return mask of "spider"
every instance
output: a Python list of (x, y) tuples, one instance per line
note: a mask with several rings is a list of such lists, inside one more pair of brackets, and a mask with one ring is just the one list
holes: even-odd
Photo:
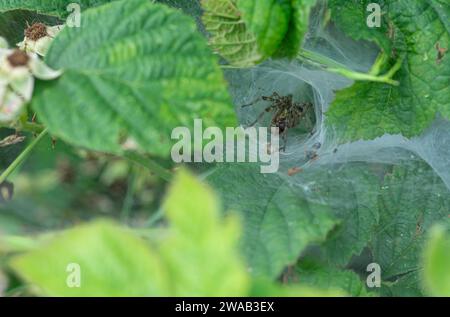
[(251, 103), (242, 106), (243, 108), (254, 105), (256, 103), (261, 100), (268, 101), (272, 104), (266, 108), (257, 118), (254, 122), (248, 126), (253, 126), (260, 121), (267, 112), (271, 112), (273, 113), (270, 126), (278, 128), (282, 141), (281, 151), (285, 152), (287, 142), (288, 130), (297, 126), (308, 111), (313, 106), (311, 102), (294, 102), (291, 94), (284, 96), (280, 96), (276, 91), (270, 96), (263, 96)]

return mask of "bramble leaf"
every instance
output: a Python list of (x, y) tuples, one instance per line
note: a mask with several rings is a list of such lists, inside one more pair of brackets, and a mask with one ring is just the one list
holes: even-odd
[(205, 12), (203, 22), (210, 35), (210, 44), (231, 66), (240, 67), (252, 66), (272, 56), (281, 57), (295, 57), (298, 51), (308, 27), (310, 10), (317, 0), (269, 0), (265, 1), (249, 0), (202, 0), (202, 6)]
[(68, 10), (68, 6), (71, 4), (79, 4), (81, 10), (97, 6), (117, 0), (48, 0), (0, 0), (0, 12), (3, 12), (15, 10), (27, 10), (35, 12), (42, 14), (55, 16), (60, 17), (65, 17), (69, 15), (72, 11)]
[(284, 38), (288, 31), (292, 12), (291, 0), (268, 0), (264, 1), (254, 0), (237, 0), (237, 6), (248, 28), (255, 36), (259, 50), (265, 59), (275, 53), (280, 46)]
[(166, 198), (165, 207), (168, 219), (172, 226), (168, 239), (161, 244), (161, 252), (172, 280), (171, 290), (175, 296), (246, 296), (249, 286), (249, 279), (243, 263), (238, 252), (238, 241), (241, 229), (237, 217), (232, 217), (222, 220), (219, 201), (208, 187), (201, 183), (188, 173), (181, 171), (177, 176)]
[[(306, 285), (286, 287), (277, 284), (270, 280), (252, 280), (240, 257), (237, 246), (240, 230), (236, 216), (223, 218), (219, 208), (220, 204), (209, 188), (184, 171), (180, 171), (170, 189), (164, 205), (169, 223), (168, 229), (160, 229), (157, 239), (153, 238), (150, 231), (140, 230), (141, 235), (146, 236), (149, 241), (142, 239), (133, 230), (121, 228), (108, 222), (96, 222), (58, 233), (51, 233), (32, 240), (32, 248), (16, 249), (16, 251), (25, 253), (13, 257), (10, 265), (29, 285), (31, 291), (38, 295), (65, 296), (246, 296), (342, 296), (346, 294), (339, 290), (324, 290)], [(80, 282), (79, 287), (71, 287), (67, 283)]]
[(222, 200), (228, 210), (237, 210), (242, 217), (244, 224), (244, 234), (242, 238), (242, 249), (246, 257), (249, 268), (256, 276), (266, 276), (274, 279), (280, 274), (285, 266), (294, 264), (304, 249), (312, 243), (320, 242), (324, 240), (327, 234), (336, 224), (336, 220), (330, 215), (328, 206), (311, 203), (302, 196), (300, 189), (290, 186), (277, 175), (260, 174), (258, 168), (243, 165), (222, 166), (206, 179), (221, 195)]
[(446, 226), (438, 225), (433, 227), (430, 233), (430, 238), (427, 244), (424, 254), (424, 278), (425, 286), (432, 296), (437, 296), (450, 297), (450, 236)]
[(395, 30), (389, 30), (390, 26), (385, 14), (381, 14), (381, 23), (380, 27), (368, 27), (367, 22), (368, 15), (371, 13), (366, 9), (375, 2), (372, 0), (355, 0), (351, 1), (329, 0), (327, 3), (331, 13), (332, 19), (336, 26), (343, 31), (349, 36), (355, 40), (364, 40), (374, 42), (387, 54), (391, 54), (392, 43), (389, 37), (389, 32)]
[(352, 296), (371, 296), (360, 277), (354, 272), (347, 270), (342, 270), (331, 267), (327, 267), (303, 258), (295, 268), (295, 272), (293, 278), (292, 283), (297, 283), (303, 285), (307, 285), (317, 287), (324, 289), (339, 289)]
[[(377, 208), (377, 194), (379, 187), (379, 182), (374, 173), (367, 169), (367, 165), (348, 165), (336, 170), (314, 174), (311, 172), (311, 181), (317, 181), (317, 190), (332, 208), (333, 214), (340, 222), (329, 234), (326, 240), (321, 246), (321, 251), (327, 263), (339, 267), (345, 267), (349, 262), (353, 256), (360, 254), (369, 242), (374, 232), (379, 220), (379, 212)], [(308, 177), (308, 173), (305, 173), (304, 178)]]
[[(340, 135), (342, 142), (360, 139), (372, 139), (386, 133), (393, 134), (401, 134), (407, 137), (412, 137), (418, 135), (427, 128), (438, 115), (450, 120), (450, 72), (450, 59), (445, 52), (450, 43), (450, 31), (448, 19), (450, 7), (435, 0), (427, 1), (412, 0), (408, 1), (393, 1), (385, 8), (388, 12), (390, 22), (393, 26), (390, 36), (393, 47), (394, 58), (404, 58), (402, 66), (392, 79), (399, 81), (399, 86), (376, 83), (360, 82), (356, 83), (351, 87), (338, 92), (334, 101), (326, 114), (328, 124), (336, 128)], [(362, 36), (367, 39), (376, 38), (382, 47), (386, 46), (378, 36), (367, 35), (368, 31), (363, 31)], [(353, 35), (361, 30), (355, 24)], [(351, 16), (343, 15), (341, 17), (351, 19)]]
[[(166, 198), (165, 207), (170, 226), (157, 241), (153, 241), (154, 247), (137, 236), (132, 230), (121, 228), (108, 222), (98, 222), (81, 226), (38, 240), (31, 250), (13, 258), (11, 265), (16, 272), (35, 288), (36, 294), (55, 296), (245, 296), (249, 290), (249, 277), (240, 258), (237, 245), (240, 229), (236, 218), (230, 217), (224, 220), (219, 210), (219, 204), (211, 190), (186, 172), (181, 171), (177, 176)], [(72, 272), (65, 271), (69, 264), (76, 264), (79, 270), (80, 287), (69, 287), (66, 283)]]
[(241, 13), (238, 9), (235, 0), (202, 0), (202, 6), (204, 13), (202, 20), (205, 27), (210, 36), (209, 42), (211, 47), (216, 51), (230, 64), (237, 67), (244, 67), (251, 66), (259, 62), (263, 59), (263, 55), (259, 51), (257, 44), (255, 35), (249, 32)]
[(118, 1), (86, 11), (83, 15), (81, 28), (65, 28), (54, 41), (46, 58), (47, 63), (56, 69), (64, 69), (64, 74), (59, 80), (51, 83), (40, 83), (32, 104), (40, 119), (54, 135), (70, 143), (94, 150), (121, 154), (124, 142), (131, 138), (141, 151), (168, 157), (172, 145), (171, 134), (173, 129), (179, 126), (192, 127), (194, 118), (202, 118), (205, 126), (234, 126), (235, 116), (222, 74), (213, 55), (209, 50), (206, 42), (197, 31), (194, 21), (177, 10), (143, 0)]
[(432, 225), (447, 218), (450, 210), (450, 198), (447, 187), (434, 172), (423, 163), (413, 168), (395, 168), (392, 174), (386, 176), (381, 191), (379, 202), (380, 221), (371, 242), (371, 248), (374, 262), (378, 263), (381, 267), (383, 280), (391, 283), (390, 287), (383, 287), (382, 293), (394, 295), (420, 295), (421, 292), (418, 273), (421, 268), (420, 257), (427, 234)]
[[(11, 266), (25, 281), (33, 286), (35, 293), (47, 296), (143, 296), (168, 295), (167, 276), (163, 265), (154, 250), (150, 249), (143, 241), (125, 230), (110, 223), (101, 222), (78, 227), (56, 234), (54, 238), (40, 246), (35, 250), (18, 256), (13, 259)], [(78, 283), (79, 287), (72, 287)], [(69, 277), (73, 274), (73, 280)]]
[(309, 22), (309, 17), (311, 9), (316, 3), (316, 0), (291, 0), (292, 9), (291, 12), (290, 24), (287, 32), (280, 46), (274, 56), (281, 57), (293, 57), (297, 56), (299, 49), (308, 30)]

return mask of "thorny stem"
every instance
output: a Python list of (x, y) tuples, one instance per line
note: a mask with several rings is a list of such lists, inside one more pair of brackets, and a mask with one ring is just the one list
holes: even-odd
[(21, 131), (35, 133), (41, 133), (46, 128), (42, 125), (37, 123), (31, 122), (21, 122), (16, 125), (1, 125), (0, 123), (0, 128), (15, 129), (18, 131)]
[[(399, 59), (396, 63), (386, 74), (379, 76), (380, 70), (386, 60), (386, 55), (383, 53), (379, 55), (372, 68), (369, 73), (363, 73), (351, 70), (344, 65), (322, 55), (306, 50), (302, 49), (296, 58), (330, 72), (336, 73), (353, 80), (360, 81), (368, 81), (386, 83), (391, 85), (398, 86), (400, 83), (392, 78), (401, 67), (403, 60)], [(221, 65), (221, 69), (240, 69), (238, 65), (230, 66), (232, 65)], [(254, 62), (253, 60), (248, 62)]]
[(370, 73), (363, 73), (354, 71), (347, 68), (345, 66), (322, 55), (311, 52), (307, 50), (302, 49), (298, 56), (298, 58), (302, 60), (313, 64), (333, 73), (337, 73), (346, 77), (354, 80), (367, 81), (380, 82), (389, 84), (394, 85), (399, 85), (398, 81), (391, 79), (400, 68), (402, 63), (401, 58), (385, 75), (377, 76), (382, 64), (385, 60), (385, 55), (381, 54), (377, 59)]
[(26, 158), (30, 155), (32, 151), (47, 133), (48, 131), (49, 130), (45, 129), (29, 144), (28, 144), (24, 151), (16, 158), (0, 176), (0, 183), (3, 183), (20, 164), (25, 161)]
[(129, 173), (130, 173), (127, 189), (126, 195), (123, 204), (121, 214), (121, 218), (124, 223), (128, 222), (133, 201), (133, 196), (135, 191), (137, 180), (137, 175), (136, 166), (131, 166)]
[(143, 167), (147, 169), (151, 172), (157, 175), (163, 179), (169, 182), (171, 181), (173, 176), (171, 172), (160, 165), (151, 159), (142, 156), (133, 152), (125, 152), (124, 157), (130, 161)]
[(19, 129), (24, 131), (36, 133), (41, 133), (45, 128), (44, 126), (37, 123), (31, 122), (26, 122), (22, 123)]

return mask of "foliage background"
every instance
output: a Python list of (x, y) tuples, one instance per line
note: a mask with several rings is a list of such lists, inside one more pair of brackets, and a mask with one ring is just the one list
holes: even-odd
[[(161, 123), (154, 119), (139, 123), (139, 113), (123, 112), (120, 118), (104, 117), (117, 124), (106, 141), (101, 135), (85, 134), (75, 119), (69, 127), (67, 117), (81, 117), (74, 102), (58, 94), (76, 81), (86, 101), (93, 101), (96, 95), (86, 89), (81, 76), (95, 70), (89, 61), (77, 61), (78, 49), (63, 55), (56, 46), (47, 59), (50, 64), (72, 68), (71, 73), (57, 83), (38, 83), (32, 107), (58, 137), (54, 146), (50, 137), (45, 138), (13, 176), (14, 195), (12, 200), (0, 203), (0, 294), (8, 296), (35, 295), (80, 296), (343, 296), (450, 296), (449, 234), (450, 200), (449, 189), (432, 167), (418, 158), (405, 163), (342, 162), (308, 169), (291, 177), (284, 172), (276, 175), (260, 175), (257, 166), (233, 164), (228, 165), (188, 164), (180, 171), (163, 154), (170, 149), (169, 144), (146, 138), (139, 128)], [(186, 52), (192, 56), (190, 64), (197, 72), (187, 72), (195, 79), (211, 73), (210, 84), (198, 95), (173, 93), (174, 84), (169, 81), (154, 86), (135, 59), (126, 72), (112, 62), (113, 72), (103, 74), (112, 78), (123, 76), (141, 80), (130, 91), (144, 94), (151, 102), (141, 104), (152, 115), (167, 103), (180, 105), (176, 113), (165, 113), (166, 132), (181, 122), (187, 122), (191, 113), (211, 119), (211, 126), (220, 118), (220, 127), (236, 120), (228, 94), (222, 85), (219, 64), (249, 60), (256, 64), (270, 57), (289, 56), (300, 48), (287, 45), (308, 35), (305, 24), (291, 26), (291, 17), (307, 16), (315, 1), (296, 1), (302, 11), (283, 10), (289, 1), (272, 1), (274, 16), (285, 31), (271, 26), (266, 34), (261, 21), (246, 22), (250, 31), (220, 34), (210, 38), (211, 48), (221, 53), (222, 58), (213, 60), (211, 51), (199, 37), (211, 31), (211, 25), (200, 21), (201, 5), (198, 1), (165, 0), (160, 2), (196, 18), (192, 34), (184, 39), (199, 45)], [(339, 92), (329, 114), (330, 122), (343, 132), (341, 141), (377, 137), (381, 134), (402, 132), (407, 137), (421, 131), (440, 106), (441, 115), (448, 118), (448, 58), (444, 58), (442, 69), (430, 87), (422, 87), (400, 71), (393, 79), (403, 81), (398, 89), (383, 83), (360, 82)], [(333, 20), (348, 36), (346, 40), (390, 52), (392, 43), (385, 35), (356, 33), (354, 23), (361, 23), (366, 1), (353, 1), (352, 6), (346, 6), (340, 1), (329, 1)], [(123, 128), (124, 116), (137, 118), (126, 130), (133, 135), (159, 165), (174, 172), (175, 179), (168, 183), (139, 164), (123, 158), (119, 148), (109, 148)], [(0, 13), (0, 34), (14, 44), (20, 40), (27, 22), (40, 20), (53, 25), (65, 16), (43, 8), (40, 12), (51, 16), (17, 10)], [(406, 37), (396, 50), (408, 52), (405, 63), (411, 66), (408, 71), (424, 74), (417, 52), (424, 44), (426, 35), (408, 31), (416, 27), (400, 16), (398, 26)], [(410, 104), (415, 106), (399, 126), (395, 120), (374, 123), (373, 117), (396, 117), (395, 106), (413, 98), (411, 91), (424, 95), (429, 90), (435, 92), (432, 111), (420, 112), (421, 98), (415, 99)], [(392, 89), (397, 100), (382, 105), (383, 114), (361, 113), (362, 96), (378, 104), (386, 89)], [(67, 262), (80, 262), (83, 272), (83, 288), (66, 288)], [(27, 133), (27, 142), (0, 149), (0, 169), (6, 168), (34, 136)], [(218, 40), (229, 40), (251, 38), (257, 44), (243, 47), (237, 57), (222, 49)], [(367, 265), (374, 262), (381, 265), (382, 286), (374, 289), (366, 287)], [(441, 45), (448, 48), (448, 4), (432, 1), (443, 16), (442, 32), (430, 31), (433, 36), (442, 33)], [(124, 106), (130, 101), (113, 92), (117, 83), (112, 80), (102, 82), (96, 83)], [(264, 12), (264, 7), (248, 6), (239, 6), (246, 20), (253, 10)], [(96, 54), (96, 39), (88, 32), (83, 34), (88, 47)], [(60, 47), (67, 47), (75, 33), (66, 32), (60, 39)], [(64, 99), (73, 109), (64, 113), (53, 112)], [(148, 94), (168, 87), (167, 93), (159, 99), (151, 99)], [(361, 117), (377, 128), (359, 130)], [(396, 63), (390, 57), (382, 67), (387, 73)], [(203, 103), (201, 110), (183, 105), (189, 101)], [(184, 88), (199, 89), (205, 83), (199, 80), (198, 85), (185, 84)], [(417, 0), (407, 8), (419, 9), (425, 2)], [(173, 65), (162, 59), (148, 67)], [(227, 75), (233, 97), (233, 69)], [(391, 14), (399, 6), (406, 1), (392, 1)], [(13, 134), (13, 130), (2, 128), (0, 138)], [(150, 38), (140, 46), (145, 51), (155, 38)], [(95, 29), (96, 14), (87, 20)], [(104, 56), (97, 54), (97, 65), (102, 65)], [(88, 1), (79, 1), (85, 6), (101, 4)], [(204, 1), (204, 7), (215, 5), (214, 1)], [(0, 11), (9, 3), (0, 1)], [(133, 25), (123, 30), (133, 34)], [(112, 18), (105, 22), (112, 26), (116, 21)], [(369, 111), (378, 111), (381, 107), (369, 107)], [(91, 150), (104, 150), (108, 155)]]

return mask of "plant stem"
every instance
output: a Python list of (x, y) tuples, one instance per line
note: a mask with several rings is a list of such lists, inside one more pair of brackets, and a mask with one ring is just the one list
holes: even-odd
[(121, 214), (121, 218), (123, 222), (127, 223), (130, 215), (131, 207), (132, 209), (133, 198), (136, 186), (137, 173), (136, 168), (135, 166), (131, 166), (126, 195), (123, 204)]
[(124, 157), (130, 161), (143, 167), (147, 169), (151, 172), (157, 175), (163, 179), (169, 182), (172, 180), (172, 173), (154, 161), (148, 158), (142, 156), (133, 152), (125, 152)]
[(22, 123), (17, 123), (17, 125), (0, 125), (0, 128), (13, 129), (20, 131), (35, 133), (40, 133), (46, 128), (42, 125), (37, 123), (31, 122), (20, 122)]
[(16, 168), (30, 155), (32, 151), (47, 133), (48, 131), (49, 130), (45, 129), (29, 144), (28, 144), (24, 151), (16, 158), (0, 176), (0, 183), (2, 183), (7, 180), (7, 179)]
[(350, 70), (342, 69), (338, 69), (328, 68), (327, 71), (333, 72), (344, 76), (350, 79), (352, 79), (358, 81), (370, 81), (375, 82), (386, 83), (391, 85), (398, 86), (400, 82), (393, 80), (387, 76), (376, 76), (368, 74), (356, 72)]
[(398, 81), (393, 80), (392, 78), (401, 66), (402, 62), (400, 59), (385, 75), (378, 76), (378, 72), (381, 67), (380, 63), (385, 61), (385, 56), (379, 57), (376, 62), (370, 73), (363, 73), (354, 71), (349, 69), (345, 66), (329, 58), (322, 55), (318, 54), (305, 50), (301, 50), (298, 56), (298, 58), (302, 60), (325, 69), (326, 70), (332, 72), (337, 73), (346, 77), (354, 80), (367, 81), (380, 82), (389, 84), (394, 85), (399, 85)]
[(165, 213), (164, 212), (163, 208), (160, 208), (145, 221), (144, 224), (145, 227), (151, 227), (163, 218)]
[(37, 123), (31, 122), (24, 122), (20, 127), (20, 129), (27, 132), (40, 133), (43, 131), (44, 131), (45, 127), (44, 126)]

